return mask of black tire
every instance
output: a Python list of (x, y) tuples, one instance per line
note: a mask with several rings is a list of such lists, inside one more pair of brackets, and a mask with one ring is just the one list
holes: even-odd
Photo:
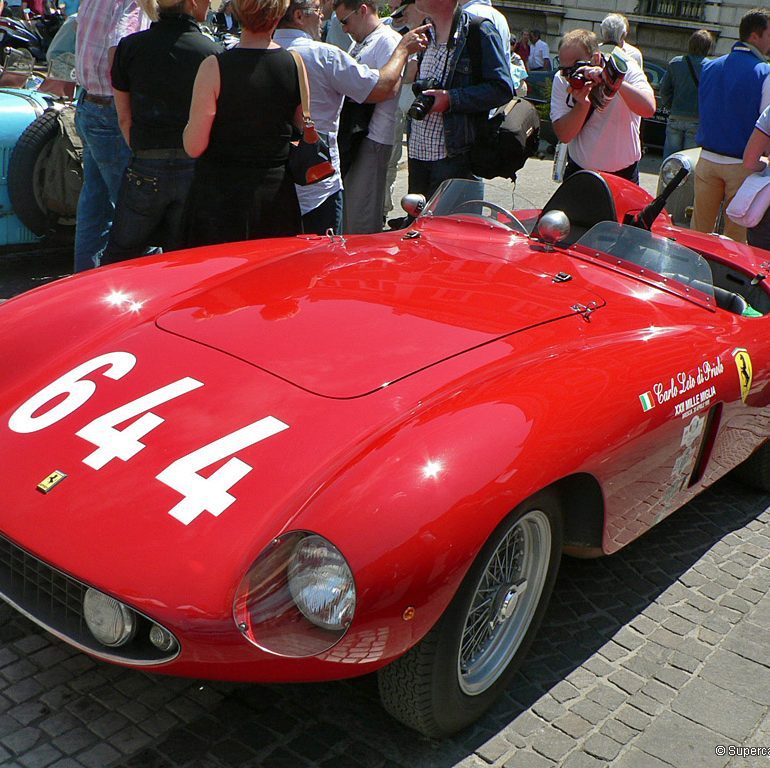
[(25, 226), (38, 236), (49, 234), (56, 229), (57, 216), (48, 214), (41, 202), (42, 171), (47, 158), (51, 151), (54, 140), (58, 134), (56, 110), (46, 110), (43, 114), (30, 124), (20, 136), (11, 155), (8, 174), (8, 187), (9, 195), (14, 212)]
[(761, 446), (747, 459), (734, 470), (735, 477), (744, 483), (752, 487), (765, 492), (770, 492), (770, 441)]
[[(461, 730), (478, 719), (503, 691), (521, 664), (540, 625), (552, 592), (559, 567), (562, 543), (562, 520), (555, 494), (545, 490), (520, 505), (497, 527), (480, 552), (451, 603), (436, 625), (414, 648), (378, 673), (380, 697), (385, 710), (404, 724), (430, 737), (441, 738)], [(517, 564), (501, 579), (497, 578), (499, 567), (513, 559)], [(516, 591), (526, 581), (527, 590)], [(476, 628), (484, 628), (481, 638)]]

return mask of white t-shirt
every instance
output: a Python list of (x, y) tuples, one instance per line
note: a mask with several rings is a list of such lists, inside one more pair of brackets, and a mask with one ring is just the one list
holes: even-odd
[[(613, 172), (626, 168), (641, 158), (641, 148), (639, 132), (641, 117), (630, 110), (620, 94), (616, 93), (604, 111), (594, 110), (578, 134), (569, 144), (569, 155), (580, 167), (589, 170)], [(567, 103), (568, 83), (560, 72), (555, 75), (552, 89), (550, 115), (553, 123), (570, 112), (572, 100)], [(638, 89), (647, 90), (652, 96), (652, 89), (643, 72), (632, 60), (628, 60), (628, 68), (625, 81)]]
[(530, 70), (537, 70), (543, 68), (545, 60), (551, 61), (551, 59), (548, 44), (541, 38), (530, 45), (530, 52), (528, 60), (528, 65)]
[[(361, 43), (356, 43), (349, 53), (359, 62), (373, 69), (378, 69), (386, 64), (402, 38), (391, 26), (380, 23)], [(371, 140), (381, 144), (392, 146), (394, 141), (395, 127), (395, 114), (399, 99), (395, 97), (376, 104), (369, 125), (367, 137)]]

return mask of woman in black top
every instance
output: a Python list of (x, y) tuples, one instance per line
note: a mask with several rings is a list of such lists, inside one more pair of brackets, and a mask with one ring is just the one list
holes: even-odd
[(121, 186), (108, 245), (101, 258), (102, 266), (144, 254), (149, 246), (161, 246), (166, 250), (173, 250), (184, 246), (183, 216), (196, 162), (183, 151), (182, 136), (189, 112), (194, 82), (199, 66), (207, 57), (220, 51), (220, 47), (202, 34), (197, 22), (204, 21), (208, 6), (207, 0), (140, 0), (145, 12), (155, 20), (150, 29), (126, 37), (118, 44), (111, 72), (116, 107), (122, 133), (133, 154)]
[(272, 34), (288, 5), (288, 0), (232, 0), (233, 8), (242, 26), (241, 41), (237, 47), (204, 61), (196, 79), (188, 124), (184, 133), (184, 147), (190, 155), (198, 158), (187, 210), (187, 245), (194, 246), (267, 237), (295, 235), (301, 231), (300, 211), (294, 186), (285, 169), (293, 126), (303, 124), (296, 64), (290, 54), (272, 41)]

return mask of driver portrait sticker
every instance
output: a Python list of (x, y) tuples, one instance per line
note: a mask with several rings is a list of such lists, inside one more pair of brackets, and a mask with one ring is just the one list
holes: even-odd
[(746, 403), (750, 390), (752, 382), (753, 372), (751, 359), (747, 349), (740, 348), (733, 350), (733, 357), (738, 371), (742, 402)]

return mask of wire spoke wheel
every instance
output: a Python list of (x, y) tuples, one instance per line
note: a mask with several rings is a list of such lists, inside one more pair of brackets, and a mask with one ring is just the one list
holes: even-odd
[(506, 669), (519, 647), (531, 624), (547, 578), (551, 546), (551, 526), (545, 513), (539, 510), (532, 510), (519, 519), (499, 543), (487, 562), (476, 587), (462, 632), (457, 671), (460, 689), (467, 695), (476, 695), (488, 689)]
[(476, 555), (456, 593), (439, 620), (423, 638), (405, 654), (378, 671), (378, 683), (382, 702), (387, 711), (402, 722), (428, 736), (443, 737), (463, 729), (479, 718), (503, 692), (522, 663), (543, 617), (557, 576), (562, 546), (563, 528), (558, 495), (546, 488), (520, 504), (498, 523)]

